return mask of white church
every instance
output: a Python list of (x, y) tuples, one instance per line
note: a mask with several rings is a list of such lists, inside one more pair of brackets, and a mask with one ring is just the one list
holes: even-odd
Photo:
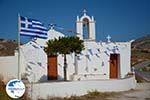
[[(119, 83), (120, 82), (129, 78), (129, 74), (133, 73), (131, 69), (130, 61), (131, 55), (131, 41), (127, 42), (112, 42), (110, 36), (107, 37), (107, 41), (103, 42), (96, 42), (95, 20), (93, 16), (91, 16), (87, 15), (85, 11), (82, 16), (77, 16), (76, 23), (76, 34), (80, 39), (84, 41), (84, 44), (85, 48), (81, 53), (76, 56), (73, 54), (67, 55), (67, 80), (72, 82), (81, 81), (79, 82), (86, 81), (105, 81), (102, 86), (105, 85), (105, 82), (112, 81), (110, 82), (116, 81), (115, 86), (118, 81), (119, 85), (120, 84), (126, 84), (126, 88), (125, 86), (123, 87), (127, 89), (121, 89), (123, 90), (130, 89), (134, 87), (136, 82), (134, 78), (133, 78), (121, 83)], [(46, 39), (41, 39), (37, 38), (36, 40), (28, 42), (20, 47), (20, 75), (22, 79), (26, 79), (30, 82), (53, 81), (57, 80), (57, 81), (61, 80), (60, 81), (64, 79), (63, 66), (64, 64), (63, 55), (59, 55), (55, 57), (49, 59), (43, 49), (46, 45), (46, 42), (50, 39), (54, 39), (59, 37), (63, 37), (66, 36), (62, 33), (55, 30), (55, 27), (52, 26), (49, 30), (48, 33), (48, 38)], [(6, 77), (4, 78), (15, 78), (17, 74), (17, 64), (18, 54), (16, 50), (15, 55), (15, 56), (4, 57), (0, 57), (0, 61), (1, 65), (6, 66), (0, 70), (0, 73)], [(85, 35), (87, 35), (86, 37), (85, 39)]]
[[(106, 37), (109, 39), (105, 42), (96, 42), (95, 21), (93, 16), (91, 17), (89, 16), (84, 12), (83, 16), (79, 17), (80, 16), (77, 16), (76, 25), (76, 31), (77, 35), (80, 39), (84, 41), (85, 50), (78, 54), (76, 58), (74, 54), (67, 55), (67, 79), (70, 80), (83, 80), (102, 79), (116, 79), (125, 78), (129, 72), (130, 74), (131, 72), (130, 62), (131, 52), (131, 42), (111, 42), (110, 37)], [(33, 42), (33, 41), (30, 42), (26, 44), (21, 47), (21, 52), (24, 57), (24, 66), (22, 66), (22, 73), (26, 72), (30, 75), (31, 75), (32, 72), (34, 76), (34, 81), (39, 81), (42, 76), (53, 76), (52, 80), (63, 80), (63, 68), (64, 60), (63, 55), (58, 55), (57, 59), (56, 57), (52, 58), (50, 62), (46, 54), (41, 47), (45, 47), (46, 46), (46, 42), (50, 39), (54, 39), (56, 38), (65, 36), (64, 34), (59, 32), (55, 30), (53, 26), (52, 26), (48, 32), (48, 38), (47, 40), (43, 39), (38, 39)], [(88, 37), (84, 38), (84, 32), (87, 32)], [(30, 78), (32, 76), (26, 76)]]

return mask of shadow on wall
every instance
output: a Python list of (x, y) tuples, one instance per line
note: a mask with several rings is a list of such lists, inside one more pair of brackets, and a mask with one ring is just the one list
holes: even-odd
[[(39, 80), (39, 82), (43, 82), (48, 81), (48, 76), (47, 75), (43, 75)], [(62, 76), (58, 75), (57, 78), (57, 80), (64, 80), (64, 78)]]
[(43, 82), (48, 80), (47, 76), (48, 77), (47, 75), (43, 75), (39, 80), (39, 82)]
[(64, 80), (64, 78), (62, 76), (58, 75), (57, 78), (57, 80)]

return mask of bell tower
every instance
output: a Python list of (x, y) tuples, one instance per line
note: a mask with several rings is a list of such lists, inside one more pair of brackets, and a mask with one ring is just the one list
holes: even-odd
[(82, 15), (79, 19), (79, 16), (77, 16), (76, 27), (77, 36), (82, 40), (84, 39), (91, 40), (95, 40), (95, 23), (93, 15), (92, 17), (91, 17), (86, 14), (86, 10), (83, 11), (83, 17)]

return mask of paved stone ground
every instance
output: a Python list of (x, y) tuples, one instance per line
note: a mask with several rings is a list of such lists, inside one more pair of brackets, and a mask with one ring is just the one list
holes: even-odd
[(146, 72), (140, 71), (140, 69), (146, 66), (148, 66), (149, 63), (150, 65), (150, 60), (146, 61), (145, 61), (141, 63), (134, 66), (133, 66), (135, 69), (135, 75), (140, 77), (145, 80), (145, 81), (150, 82), (150, 72)]
[(128, 91), (124, 92), (121, 93), (113, 97), (107, 98), (109, 100), (150, 100), (150, 83), (138, 83), (135, 89), (133, 90)]

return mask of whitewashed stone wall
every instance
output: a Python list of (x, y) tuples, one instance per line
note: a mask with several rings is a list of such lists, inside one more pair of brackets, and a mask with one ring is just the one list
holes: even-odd
[(17, 78), (18, 67), (17, 66), (17, 61), (18, 59), (17, 58), (19, 57), (15, 56), (8, 56), (4, 57), (0, 57), (0, 73), (3, 77), (5, 81), (9, 81), (8, 80), (13, 78)]
[(54, 82), (42, 83), (28, 84), (29, 89), (28, 90), (29, 95), (31, 96), (32, 100), (37, 100), (37, 98), (40, 98), (47, 99), (47, 96), (50, 96), (55, 97), (53, 96), (60, 97), (68, 97), (76, 95), (76, 96), (80, 96), (86, 94), (87, 94), (88, 91), (92, 91), (96, 90), (102, 92), (110, 92), (115, 91), (113, 92), (126, 91), (135, 88), (136, 84), (135, 78), (134, 77), (130, 77), (130, 78), (114, 80), (96, 80), (80, 81), (62, 82)]

